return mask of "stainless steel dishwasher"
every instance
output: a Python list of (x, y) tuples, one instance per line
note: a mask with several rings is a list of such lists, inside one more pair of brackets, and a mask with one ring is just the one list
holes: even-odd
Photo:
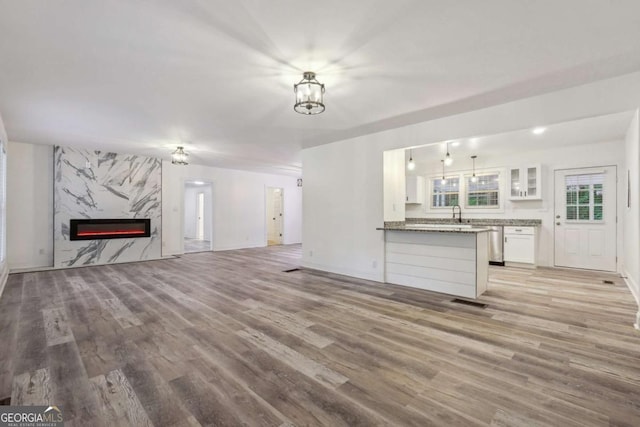
[(503, 226), (490, 226), (486, 228), (488, 228), (492, 231), (489, 232), (489, 264), (493, 265), (497, 265), (504, 266), (503, 239)]

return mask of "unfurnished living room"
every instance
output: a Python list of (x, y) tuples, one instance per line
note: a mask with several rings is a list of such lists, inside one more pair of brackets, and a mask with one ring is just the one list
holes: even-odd
[(334, 1), (70, 0), (0, 0), (0, 426), (640, 426), (640, 3), (636, 0)]

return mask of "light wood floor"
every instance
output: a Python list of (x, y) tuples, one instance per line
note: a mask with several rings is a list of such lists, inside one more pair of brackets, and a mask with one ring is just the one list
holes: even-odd
[(610, 285), (601, 281), (613, 277), (581, 272), (491, 268), (489, 290), (480, 300), (489, 306), (484, 309), (455, 304), (444, 295), (306, 270), (287, 273), (281, 271), (299, 265), (300, 246), (280, 246), (268, 248), (184, 255), (181, 259), (11, 275), (0, 304), (0, 399), (11, 394), (12, 404), (62, 404), (69, 426), (320, 425), (414, 425), (471, 426), (475, 425), (640, 426), (640, 333), (632, 328), (636, 305), (619, 277)]

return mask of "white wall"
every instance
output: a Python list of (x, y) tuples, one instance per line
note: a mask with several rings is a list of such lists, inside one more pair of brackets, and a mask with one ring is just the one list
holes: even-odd
[(374, 140), (365, 137), (302, 150), (304, 183), (303, 206), (303, 266), (374, 280), (382, 280), (384, 257), (384, 233), (374, 229), (383, 225), (384, 218), (383, 203), (383, 153)]
[[(503, 190), (501, 197), (503, 198), (503, 210), (463, 209), (463, 218), (503, 218), (536, 219), (542, 220), (542, 226), (538, 228), (538, 246), (537, 261), (539, 266), (554, 266), (554, 170), (601, 166), (616, 166), (619, 178), (624, 172), (624, 159), (625, 143), (621, 140), (543, 150), (531, 150), (528, 146), (518, 153), (500, 154), (492, 154), (490, 158), (483, 157), (482, 162), (483, 170), (501, 170)], [(535, 164), (542, 164), (542, 201), (508, 201), (508, 168)], [(427, 196), (425, 205), (407, 205), (406, 218), (436, 218), (451, 217), (451, 209), (436, 211), (425, 211), (430, 199)], [(617, 212), (623, 212), (626, 200), (624, 194), (625, 186), (620, 178), (617, 195)], [(438, 162), (422, 170), (416, 169), (414, 173), (428, 177), (441, 174)], [(618, 254), (622, 254), (623, 228), (619, 225), (617, 236)], [(455, 174), (459, 171), (471, 171), (467, 168), (456, 168), (455, 164), (447, 173)]]
[(304, 150), (302, 155), (305, 180), (303, 236), (303, 265), (309, 267), (383, 281), (383, 271), (380, 267), (383, 254), (383, 232), (374, 229), (383, 225), (384, 212), (383, 193), (383, 151), (425, 144), (432, 141), (467, 138), (535, 127), (541, 124), (547, 125), (636, 109), (640, 103), (640, 72), (627, 75), (496, 106), (320, 146)]
[[(1, 296), (7, 281), (8, 271), (7, 237), (5, 233), (0, 243), (2, 249), (2, 253), (6, 254), (5, 258), (0, 263), (0, 296)], [(0, 140), (5, 147), (7, 147), (7, 156), (8, 154), (8, 138), (5, 130), (3, 121), (0, 115)], [(6, 208), (5, 212), (0, 212), (0, 220), (3, 223), (5, 232), (7, 230), (6, 211), (9, 208)], [(0, 177), (0, 182), (5, 182), (8, 174), (6, 169), (2, 171), (3, 176)], [(5, 184), (5, 190), (7, 187)]]
[[(621, 186), (625, 189), (624, 196), (623, 218), (624, 232), (623, 271), (640, 307), (640, 123), (639, 112), (637, 109), (627, 132), (625, 140), (625, 157), (626, 163), (620, 175)], [(627, 197), (626, 190), (629, 177), (629, 186), (630, 206), (627, 207)], [(636, 320), (636, 327), (640, 328), (640, 310)]]
[(297, 187), (296, 177), (258, 173), (194, 165), (183, 166), (173, 165), (166, 160), (163, 164), (163, 256), (183, 253), (183, 206), (185, 181), (200, 181), (211, 182), (213, 187), (213, 250), (222, 250), (266, 246), (266, 187), (280, 187), (284, 189), (284, 244), (301, 243), (302, 199), (303, 188)]
[(8, 147), (7, 212), (8, 233), (7, 240), (9, 269), (13, 269), (37, 267), (53, 267), (53, 146), (38, 145), (10, 142)]

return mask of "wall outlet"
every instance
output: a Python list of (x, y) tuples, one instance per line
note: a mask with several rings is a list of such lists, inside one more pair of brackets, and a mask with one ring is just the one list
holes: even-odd
[(91, 169), (91, 162), (87, 161), (86, 160), (85, 167), (85, 168), (90, 169)]
[(308, 253), (309, 257), (312, 257), (313, 256), (313, 252), (311, 249)]
[(378, 261), (374, 260), (372, 262), (372, 268), (376, 269), (377, 267), (377, 262)]
[(39, 255), (44, 255), (45, 251), (43, 248), (40, 248), (39, 251)]

